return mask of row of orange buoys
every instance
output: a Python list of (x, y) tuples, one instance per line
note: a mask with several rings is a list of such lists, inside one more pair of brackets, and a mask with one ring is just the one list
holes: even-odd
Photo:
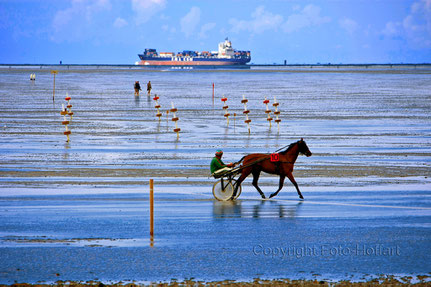
[(160, 99), (156, 94), (155, 97), (153, 99), (155, 102), (156, 103), (155, 107), (157, 110), (156, 116), (157, 116), (160, 122), (162, 114), (160, 111), (161, 106), (158, 102), (159, 98)]
[[(177, 134), (177, 139), (179, 139), (179, 133), (181, 130), (178, 126), (177, 122), (179, 119), (176, 115), (177, 110), (178, 112), (177, 108), (174, 107), (174, 103), (172, 101), (171, 105), (172, 107), (171, 109), (166, 111), (167, 116), (167, 118), (170, 111), (172, 114), (172, 118), (171, 120), (175, 122), (175, 127), (173, 131)], [(155, 102), (155, 107), (157, 111), (156, 114), (156, 118), (157, 116), (160, 122), (161, 120), (162, 114), (160, 110), (161, 106), (158, 101), (160, 98), (159, 96), (155, 95), (153, 99)]]
[(274, 97), (274, 101), (273, 105), (275, 109), (274, 114), (275, 115), (276, 115), (275, 123), (276, 122), (277, 124), (278, 130), (279, 132), (279, 127), (281, 120), (280, 118), (279, 120), (280, 111), (278, 109), (279, 103), (277, 101), (275, 95)]
[(179, 139), (179, 131), (181, 131), (180, 127), (179, 129), (177, 123), (177, 121), (180, 119), (176, 116), (177, 108), (174, 107), (174, 103), (172, 101), (171, 104), (172, 108), (170, 110), (172, 113), (172, 121), (176, 122), (175, 123), (175, 127), (174, 132), (178, 133), (177, 134), (177, 139)]
[(271, 126), (271, 121), (273, 120), (270, 115), (271, 114), (271, 110), (269, 110), (268, 105), (270, 101), (265, 97), (265, 100), (262, 102), (266, 105), (266, 109), (265, 112), (267, 115), (267, 121), (269, 122), (270, 128)]
[(223, 108), (225, 112), (224, 114), (224, 118), (225, 116), (227, 120), (227, 125), (229, 125), (229, 119), (230, 113), (229, 115), (228, 108), (229, 108), (226, 102), (227, 101), (227, 97), (224, 97), (220, 100), (224, 103)]
[[(74, 112), (73, 114), (72, 109), (72, 104), (70, 103), (71, 97), (66, 94), (66, 98), (65, 99), (67, 102), (67, 106), (65, 107), (63, 103), (62, 105), (62, 109), (60, 113), (64, 118), (63, 119), (62, 123), (65, 127), (64, 135), (68, 136), (67, 137), (67, 141), (65, 142), (69, 142), (70, 141), (70, 137), (71, 132), (68, 128), (68, 126), (72, 120)], [(70, 120), (68, 120), (66, 119), (66, 115), (70, 116)]]
[[(245, 98), (244, 94), (241, 102), (244, 106), (243, 114), (245, 115), (245, 120), (243, 121), (247, 124), (249, 135), (251, 131), (250, 126), (251, 120), (249, 117), (250, 110), (247, 107), (248, 99)], [(279, 129), (279, 125), (281, 121), (281, 119), (279, 119), (280, 112), (278, 109), (279, 104), (277, 101), (275, 95), (274, 97), (274, 102), (272, 105), (275, 109), (273, 113), (276, 117), (277, 118), (273, 121), (277, 123), (278, 131)], [(270, 129), (271, 127), (271, 121), (274, 119), (270, 116), (272, 112), (269, 107), (270, 101), (265, 96), (265, 98), (263, 102), (266, 106), (265, 114), (266, 113), (267, 114), (267, 118), (266, 119), (269, 123)], [(223, 96), (220, 100), (224, 103), (223, 107), (224, 113), (224, 117), (228, 118), (227, 119), (227, 125), (229, 125), (229, 117), (230, 115), (228, 111), (227, 98), (228, 97)], [(234, 112), (234, 116), (236, 115)]]

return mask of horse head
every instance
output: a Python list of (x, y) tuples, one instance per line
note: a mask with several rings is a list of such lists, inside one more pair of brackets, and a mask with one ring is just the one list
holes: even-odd
[(302, 137), (301, 140), (297, 142), (298, 144), (299, 149), (299, 153), (304, 154), (306, 157), (310, 157), (312, 154), (307, 145), (303, 139)]

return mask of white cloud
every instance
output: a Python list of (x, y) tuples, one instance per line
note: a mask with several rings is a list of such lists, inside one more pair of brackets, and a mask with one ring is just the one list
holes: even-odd
[(175, 33), (176, 33), (176, 28), (174, 27), (170, 27), (169, 25), (165, 24), (161, 26), (161, 29), (166, 32)]
[(279, 26), (283, 21), (283, 17), (277, 14), (273, 14), (265, 10), (264, 6), (258, 6), (252, 14), (252, 20), (246, 21), (248, 20), (238, 20), (234, 18), (230, 19), (229, 22), (232, 26), (231, 31), (237, 33), (243, 31), (249, 31), (253, 33), (259, 34), (265, 31), (270, 30), (277, 30)]
[(400, 32), (400, 28), (401, 30), (402, 26), (400, 22), (395, 22), (389, 21), (391, 22), (387, 22), (384, 29), (382, 30), (382, 34), (388, 37), (390, 37), (398, 35)]
[(423, 0), (413, 3), (412, 5), (410, 14), (405, 18), (403, 22), (403, 26), (406, 31), (410, 33), (418, 33), (416, 32), (428, 34), (428, 36), (431, 36), (431, 0)]
[(215, 28), (216, 24), (217, 23), (208, 23), (204, 24), (201, 28), (199, 35), (200, 38), (208, 38), (207, 33), (208, 32), (214, 28)]
[(358, 26), (357, 22), (349, 18), (346, 18), (346, 17), (339, 20), (339, 25), (340, 25), (342, 29), (346, 30), (351, 35), (355, 33), (358, 28)]
[(394, 22), (391, 21), (386, 23), (385, 28), (381, 32), (384, 36), (389, 37), (403, 36), (413, 47), (420, 48), (427, 47), (427, 48), (431, 47), (431, 0), (420, 0), (413, 3), (409, 13), (402, 21)]
[(321, 16), (320, 13), (321, 10), (320, 7), (311, 4), (304, 7), (304, 9), (297, 14), (293, 14), (289, 16), (287, 20), (282, 27), (285, 32), (290, 33), (295, 32), (307, 27), (316, 26), (330, 22), (331, 18), (327, 16)]
[(84, 39), (90, 36), (91, 31), (88, 27), (97, 21), (98, 14), (111, 9), (111, 4), (109, 0), (98, 0), (94, 1), (80, 0), (73, 0), (70, 7), (66, 9), (58, 11), (54, 16), (53, 23), (53, 29), (54, 33), (51, 37), (52, 41), (60, 42), (64, 40), (71, 41)]
[(293, 6), (292, 9), (294, 11), (300, 11), (301, 7), (301, 6), (297, 4)]
[(180, 20), (181, 32), (182, 32), (187, 36), (185, 37), (190, 37), (195, 31), (200, 21), (201, 10), (197, 7), (192, 7), (188, 13)]
[(158, 12), (164, 9), (166, 4), (166, 0), (132, 0), (132, 9), (135, 13), (135, 21), (137, 25), (140, 25), (145, 23), (150, 20), (152, 16), (153, 16)]
[(128, 25), (128, 23), (125, 19), (118, 17), (114, 22), (113, 26), (117, 28), (121, 28)]

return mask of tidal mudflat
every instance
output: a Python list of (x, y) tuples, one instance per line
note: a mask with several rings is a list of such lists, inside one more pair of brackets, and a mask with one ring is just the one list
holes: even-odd
[[(339, 281), (344, 280), (367, 281), (385, 274), (419, 281), (431, 272), (430, 258), (431, 218), (430, 183), (431, 127), (431, 72), (428, 67), (330, 68), (310, 71), (305, 68), (198, 71), (156, 71), (115, 68), (80, 68), (60, 69), (56, 79), (56, 97), (52, 100), (53, 77), (49, 69), (29, 67), (1, 68), (0, 74), (0, 283), (9, 284), (16, 282), (54, 282), (58, 280), (117, 282), (122, 281), (152, 282), (193, 279), (206, 281), (227, 280), (253, 282), (254, 278), (271, 279), (275, 278)], [(306, 200), (299, 201), (292, 185), (288, 182), (276, 198), (262, 202), (248, 179), (243, 183), (243, 193), (237, 202), (216, 202), (210, 191), (215, 179), (209, 178), (209, 163), (216, 149), (223, 149), (225, 161), (236, 161), (246, 154), (256, 152), (272, 152), (303, 137), (313, 154), (310, 158), (298, 157), (294, 174)], [(133, 84), (136, 80), (153, 82), (153, 93), (159, 94), (163, 117), (158, 121), (153, 99), (145, 94), (134, 97)], [(263, 102), (265, 96), (272, 101), (275, 96), (280, 105), (282, 123), (279, 130), (275, 124), (269, 129)], [(70, 125), (71, 141), (66, 144), (60, 111), (67, 92), (72, 99), (74, 115)], [(149, 235), (148, 181), (151, 177), (155, 182), (155, 239), (152, 247)], [(276, 190), (278, 178), (264, 174), (260, 180), (263, 191), (268, 194)], [(178, 109), (180, 138), (173, 131), (174, 125), (166, 112), (172, 101)], [(251, 134), (244, 123), (241, 100), (244, 94), (249, 100)], [(224, 94), (228, 98), (229, 112), (237, 115), (227, 124), (220, 99)], [(36, 81), (29, 82), (29, 73), (36, 73)], [(212, 97), (212, 83), (215, 83), (215, 98)]]

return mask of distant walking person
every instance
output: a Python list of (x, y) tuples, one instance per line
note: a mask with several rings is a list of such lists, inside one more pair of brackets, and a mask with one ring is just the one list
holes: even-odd
[(134, 88), (135, 92), (135, 96), (139, 96), (139, 92), (141, 89), (141, 87), (139, 81), (135, 81)]
[(151, 85), (151, 81), (149, 81), (147, 85), (147, 88), (148, 96), (150, 96), (152, 87)]

